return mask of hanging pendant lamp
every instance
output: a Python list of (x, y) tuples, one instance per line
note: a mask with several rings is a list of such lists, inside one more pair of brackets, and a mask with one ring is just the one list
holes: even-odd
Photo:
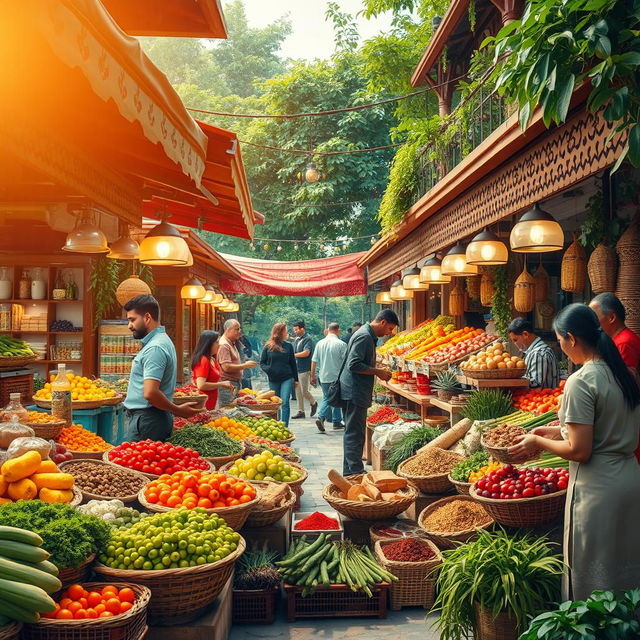
[(139, 245), (135, 240), (130, 237), (128, 231), (110, 245), (110, 250), (106, 257), (111, 259), (128, 260), (137, 260), (139, 257)]
[(390, 291), (381, 291), (376, 294), (375, 300), (376, 304), (387, 305), (392, 304), (393, 301), (390, 294)]
[(181, 291), (181, 298), (185, 300), (198, 300), (204, 298), (206, 291), (200, 280), (196, 278), (191, 278), (182, 286)]
[(144, 264), (149, 264), (155, 266), (187, 266), (192, 259), (191, 253), (186, 242), (176, 227), (163, 221), (151, 229), (140, 244), (139, 261)]
[(199, 300), (200, 303), (207, 304), (212, 304), (215, 296), (216, 296), (215, 290), (213, 286), (209, 284), (204, 284), (205, 293), (204, 297)]
[(224, 298), (224, 294), (219, 290), (215, 288), (214, 289), (214, 293), (213, 298), (210, 302), (214, 305), (220, 304), (223, 300)]
[(482, 265), (486, 266), (506, 264), (508, 260), (508, 250), (506, 246), (497, 236), (498, 235), (486, 229), (474, 237), (467, 247), (466, 252), (466, 259), (468, 264), (473, 265)]
[(441, 269), (442, 276), (451, 276), (456, 277), (477, 275), (479, 271), (477, 266), (467, 262), (466, 253), (466, 248), (460, 243), (458, 243), (450, 249), (442, 260)]
[(403, 287), (402, 280), (396, 280), (392, 285), (390, 291), (390, 296), (393, 301), (400, 301), (409, 300), (413, 299), (413, 291), (407, 290)]
[(513, 228), (510, 235), (510, 243), (512, 251), (523, 253), (540, 253), (561, 250), (564, 245), (564, 233), (560, 225), (551, 214), (541, 209), (537, 203), (523, 215)]
[(402, 284), (405, 290), (409, 290), (413, 291), (418, 290), (428, 290), (429, 286), (428, 284), (420, 282), (420, 269), (417, 267), (413, 267), (405, 272), (402, 280)]
[(77, 222), (75, 228), (67, 236), (62, 250), (69, 252), (93, 254), (101, 254), (109, 252), (106, 235), (93, 223), (91, 214), (87, 211), (83, 211)]
[(421, 269), (419, 278), (421, 283), (426, 284), (446, 284), (451, 282), (451, 277), (442, 274), (441, 267), (441, 262), (436, 256), (426, 262)]

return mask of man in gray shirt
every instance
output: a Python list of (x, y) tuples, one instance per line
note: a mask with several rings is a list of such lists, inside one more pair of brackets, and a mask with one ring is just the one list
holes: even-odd
[(376, 367), (376, 345), (378, 338), (392, 334), (399, 322), (397, 315), (390, 309), (384, 309), (378, 313), (373, 321), (364, 325), (354, 333), (349, 343), (345, 364), (340, 377), (340, 389), (343, 406), (345, 428), (343, 448), (343, 475), (350, 475), (364, 473), (362, 454), (365, 436), (367, 409), (371, 406), (373, 393), (374, 376), (386, 381), (391, 378), (391, 371)]

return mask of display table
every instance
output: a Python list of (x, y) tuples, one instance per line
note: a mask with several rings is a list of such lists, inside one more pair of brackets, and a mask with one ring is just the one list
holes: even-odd
[(427, 409), (431, 403), (432, 396), (419, 395), (402, 388), (398, 385), (383, 381), (380, 381), (381, 384), (397, 396), (402, 397), (420, 408), (419, 414), (423, 420), (427, 415)]
[(454, 404), (441, 400), (436, 396), (430, 396), (430, 405), (440, 409), (448, 413), (450, 418), (450, 422), (451, 426), (455, 425), (459, 421), (460, 417), (460, 413), (461, 409), (466, 405), (464, 404)]
[(457, 378), (459, 383), (471, 386), (477, 389), (494, 388), (529, 388), (529, 381), (525, 378), (497, 379), (481, 379), (479, 380), (462, 375), (458, 375)]

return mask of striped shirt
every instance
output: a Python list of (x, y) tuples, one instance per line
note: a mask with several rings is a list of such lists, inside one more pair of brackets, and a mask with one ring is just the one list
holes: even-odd
[(557, 359), (553, 351), (540, 337), (536, 337), (529, 347), (524, 353), (525, 357), (526, 372), (524, 377), (529, 380), (531, 388), (554, 388), (558, 386), (559, 382), (559, 369)]

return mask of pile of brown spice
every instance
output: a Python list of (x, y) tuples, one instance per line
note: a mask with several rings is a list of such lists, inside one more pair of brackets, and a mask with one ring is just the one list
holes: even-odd
[(437, 533), (449, 533), (474, 529), (476, 527), (486, 525), (491, 521), (491, 517), (480, 504), (462, 499), (459, 499), (450, 501), (435, 509), (422, 520), (421, 524), (425, 530)]
[(403, 464), (402, 471), (412, 475), (423, 476), (427, 476), (448, 473), (465, 457), (459, 454), (436, 447), (430, 447), (425, 452), (418, 454), (411, 460)]

